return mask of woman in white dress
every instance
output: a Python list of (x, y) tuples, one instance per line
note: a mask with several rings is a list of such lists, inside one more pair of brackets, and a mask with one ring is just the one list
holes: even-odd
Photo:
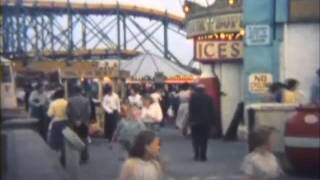
[(183, 130), (185, 128), (187, 121), (188, 115), (189, 101), (191, 94), (190, 88), (189, 84), (186, 83), (181, 86), (181, 89), (178, 95), (179, 97), (180, 103), (177, 114), (176, 121), (176, 126), (181, 130)]
[(160, 147), (160, 139), (153, 132), (149, 131), (143, 131), (138, 134), (135, 140), (130, 152), (129, 153), (129, 159), (126, 160), (122, 167), (119, 180), (163, 180), (163, 170), (161, 165), (159, 161)]

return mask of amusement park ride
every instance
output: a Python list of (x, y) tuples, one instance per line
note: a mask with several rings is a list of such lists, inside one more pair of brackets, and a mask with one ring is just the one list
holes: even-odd
[[(154, 49), (167, 60), (190, 71), (195, 71), (195, 69), (185, 65), (169, 46), (169, 32), (182, 37), (186, 37), (183, 28), (184, 18), (168, 12), (134, 5), (129, 5), (117, 3), (112, 4), (63, 2), (50, 1), (16, 0), (5, 0), (1, 2), (3, 25), (3, 50), (2, 55), (8, 59), (24, 61), (25, 63), (31, 60), (67, 60), (65, 61), (79, 60), (115, 58), (127, 59), (149, 51), (150, 47)], [(139, 22), (142, 19), (149, 20), (147, 27), (142, 26)], [(160, 32), (162, 33), (161, 38), (154, 36)]]

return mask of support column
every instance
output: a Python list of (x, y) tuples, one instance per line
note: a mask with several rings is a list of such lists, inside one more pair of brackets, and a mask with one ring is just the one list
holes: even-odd
[(168, 52), (168, 22), (166, 21), (163, 22), (164, 30), (164, 57), (167, 59), (169, 59)]
[(73, 20), (71, 12), (71, 5), (69, 0), (68, 1), (68, 54), (70, 59), (72, 57), (73, 49)]
[(81, 21), (82, 33), (82, 48), (85, 49), (86, 49), (87, 45), (86, 36), (87, 38), (86, 33), (86, 15), (83, 15), (82, 18), (84, 20)]
[(44, 25), (45, 27), (45, 22), (44, 15), (42, 15), (41, 18), (41, 52), (43, 53), (46, 48), (45, 35), (45, 30)]
[(126, 19), (125, 15), (122, 16), (123, 20), (122, 18), (123, 28), (123, 39), (124, 37), (123, 42), (123, 49), (126, 50), (127, 50), (127, 42), (126, 29), (127, 29), (126, 25), (127, 27), (126, 23)]
[(54, 18), (52, 14), (49, 15), (49, 19), (50, 29), (49, 27), (50, 31), (50, 38), (51, 52), (54, 52)]
[(121, 19), (120, 14), (118, 9), (117, 11), (117, 50), (120, 51), (121, 46), (120, 48), (121, 42), (121, 28), (120, 23)]

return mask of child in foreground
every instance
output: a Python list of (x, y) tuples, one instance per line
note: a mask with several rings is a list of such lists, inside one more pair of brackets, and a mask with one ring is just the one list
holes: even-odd
[(141, 131), (146, 130), (144, 123), (140, 120), (141, 116), (141, 111), (138, 105), (134, 105), (128, 104), (127, 107), (127, 113), (126, 115), (120, 122), (113, 137), (113, 142), (117, 141), (121, 147), (123, 155), (120, 159), (122, 160), (126, 159), (126, 158), (135, 138)]
[(252, 152), (245, 157), (241, 168), (245, 175), (247, 180), (279, 180), (283, 174), (283, 172), (275, 156), (272, 152), (272, 147), (274, 143), (272, 136), (274, 130), (269, 127), (262, 127), (257, 129), (251, 134), (251, 138), (254, 148)]

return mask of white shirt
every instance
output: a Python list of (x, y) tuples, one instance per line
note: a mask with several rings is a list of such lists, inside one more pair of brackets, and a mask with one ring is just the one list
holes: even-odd
[(156, 102), (152, 104), (148, 107), (144, 107), (142, 110), (142, 115), (141, 115), (143, 120), (145, 121), (143, 122), (161, 122), (163, 118), (163, 115), (162, 110), (159, 104), (159, 103)]
[(48, 99), (45, 93), (44, 92), (40, 93), (36, 90), (33, 90), (30, 95), (29, 100), (29, 104), (35, 106), (39, 107), (40, 106), (46, 105), (48, 103)]
[(140, 94), (135, 94), (134, 96), (130, 95), (128, 98), (130, 104), (135, 104), (141, 107), (142, 107), (142, 98)]
[(107, 94), (103, 97), (102, 106), (105, 111), (106, 112), (111, 114), (112, 113), (115, 111), (118, 111), (120, 113), (121, 109), (120, 111), (120, 100), (118, 95), (117, 94), (113, 92), (111, 95)]

